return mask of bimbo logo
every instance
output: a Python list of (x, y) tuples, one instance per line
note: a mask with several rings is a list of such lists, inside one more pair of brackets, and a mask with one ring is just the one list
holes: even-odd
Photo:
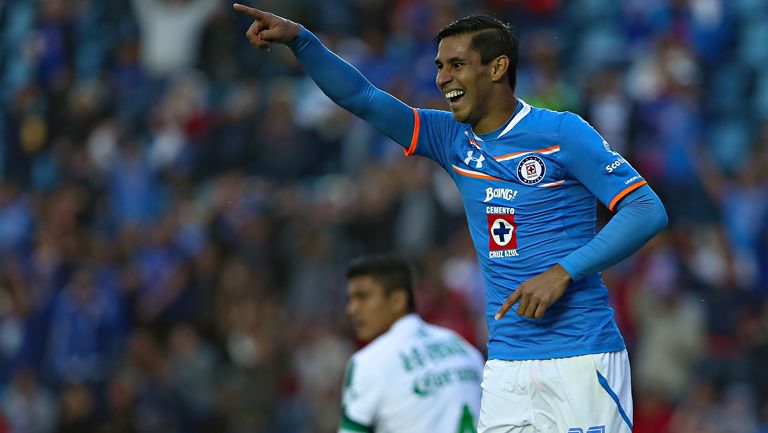
[(502, 188), (492, 188), (490, 187), (485, 189), (486, 195), (484, 202), (488, 202), (494, 198), (499, 198), (504, 200), (511, 201), (516, 197), (517, 191), (512, 189)]
[(464, 159), (465, 164), (470, 165), (470, 161), (475, 163), (475, 168), (479, 169), (483, 167), (483, 162), (485, 159), (484, 155), (480, 154), (476, 159), (473, 155), (474, 151), (471, 150), (467, 152), (467, 158)]

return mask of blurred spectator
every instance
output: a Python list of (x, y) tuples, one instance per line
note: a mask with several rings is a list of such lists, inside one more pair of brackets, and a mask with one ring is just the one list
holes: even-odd
[(4, 257), (9, 257), (14, 253), (26, 248), (33, 234), (32, 231), (33, 227), (32, 212), (28, 201), (13, 182), (3, 182), (0, 186), (0, 251)]
[(61, 391), (59, 401), (59, 410), (58, 422), (56, 428), (56, 433), (73, 433), (92, 432), (96, 424), (96, 403), (91, 391), (86, 386), (80, 385), (65, 385)]
[(290, 366), (286, 364), (293, 341), (293, 328), (286, 319), (285, 313), (277, 300), (264, 293), (262, 286), (251, 284), (257, 279), (244, 261), (232, 260), (224, 265), (216, 291), (217, 327), (221, 331), (229, 362), (222, 375), (220, 390), (220, 411), (229, 432), (271, 432), (278, 422), (278, 405)]
[(671, 433), (670, 425), (672, 421), (673, 409), (673, 404), (661, 393), (657, 390), (646, 386), (645, 388), (636, 388), (633, 392), (636, 403), (635, 407), (633, 427), (632, 429), (633, 433)]
[(182, 413), (179, 401), (170, 386), (169, 379), (170, 374), (169, 361), (163, 347), (155, 336), (148, 330), (139, 330), (133, 335), (128, 348), (128, 372), (134, 376), (134, 380), (137, 386), (135, 414), (134, 420), (139, 433), (180, 433), (185, 431), (182, 420)]
[(219, 376), (217, 355), (214, 350), (198, 333), (190, 324), (180, 324), (173, 327), (170, 336), (170, 347), (169, 382), (185, 413), (185, 418), (189, 420), (192, 425), (200, 425), (211, 421), (214, 415), (213, 410), (217, 384)]
[(107, 385), (106, 394), (106, 414), (103, 419), (99, 422), (98, 427), (95, 431), (98, 433), (138, 433), (138, 429), (136, 425), (135, 410), (136, 406), (136, 385), (133, 379), (129, 375), (124, 372), (118, 372), (111, 377)]
[(146, 242), (135, 254), (133, 266), (138, 275), (141, 288), (137, 294), (135, 309), (136, 319), (142, 322), (168, 326), (190, 318), (194, 312), (196, 300), (194, 296), (191, 266), (177, 242), (178, 224), (177, 215), (165, 214), (162, 221), (152, 227)]
[(764, 433), (768, 432), (768, 403), (765, 403), (763, 407), (760, 411), (761, 416), (759, 425), (756, 431), (758, 433)]
[[(418, 281), (417, 289), (415, 293), (417, 310), (426, 321), (437, 325), (450, 327), (469, 342), (479, 347), (483, 347), (486, 339), (484, 316), (477, 308), (482, 300), (474, 297), (478, 294), (472, 292), (473, 287), (479, 287), (479, 269), (476, 264), (469, 261), (460, 254), (474, 254), (474, 248), (464, 242), (455, 242), (459, 245), (451, 258), (446, 258), (444, 253), (433, 252), (425, 257), (423, 275)], [(452, 270), (449, 264), (457, 265)], [(460, 241), (466, 241), (463, 236)]]
[(714, 384), (705, 379), (695, 384), (689, 390), (688, 398), (684, 399), (675, 412), (671, 424), (671, 431), (678, 433), (719, 433), (718, 423), (720, 414), (717, 409), (716, 402), (716, 392), (714, 388)]
[(542, 31), (531, 34), (528, 40), (522, 41), (521, 45), (526, 48), (528, 55), (528, 62), (524, 63), (531, 69), (530, 84), (531, 88), (523, 90), (522, 96), (532, 105), (553, 110), (578, 112), (580, 107), (579, 95), (574, 88), (565, 82), (561, 76), (562, 70), (559, 60), (557, 40), (555, 35), (548, 32)]
[(0, 377), (5, 385), (9, 383), (17, 370), (26, 366), (34, 366), (36, 360), (36, 346), (40, 344), (33, 340), (35, 319), (34, 300), (25, 289), (26, 282), (20, 272), (18, 264), (12, 262), (2, 264), (0, 279)]
[(157, 77), (168, 77), (194, 65), (198, 54), (201, 35), (207, 19), (219, 3), (218, 0), (132, 0), (141, 31), (141, 53), (143, 66), (149, 73)]
[(16, 372), (9, 386), (3, 393), (1, 401), (2, 415), (6, 419), (11, 432), (38, 433), (52, 433), (56, 424), (57, 412), (54, 395), (51, 391), (41, 384), (33, 371), (29, 369), (21, 369)]
[(635, 378), (634, 388), (641, 392), (657, 393), (666, 402), (676, 402), (681, 398), (693, 375), (695, 364), (703, 352), (705, 340), (704, 327), (704, 312), (698, 299), (684, 292), (684, 282), (680, 276), (680, 265), (677, 261), (673, 251), (665, 242), (665, 238), (662, 234), (650, 247), (655, 247), (650, 254), (643, 256), (644, 260), (637, 272), (638, 277), (634, 281), (635, 286), (630, 289), (633, 293), (631, 300), (638, 337), (633, 354)]
[(735, 383), (729, 385), (724, 394), (724, 400), (722, 404), (722, 414), (720, 418), (721, 428), (722, 431), (741, 433), (748, 433), (755, 432), (757, 428), (756, 410), (755, 403), (755, 396), (751, 385), (739, 383)]
[(633, 126), (634, 106), (633, 102), (627, 94), (622, 82), (622, 72), (618, 66), (607, 65), (607, 67), (599, 70), (589, 79), (588, 84), (586, 103), (583, 114), (599, 131), (612, 148), (621, 154), (626, 155), (632, 159), (634, 149), (629, 149), (630, 133)]
[(713, 158), (703, 158), (699, 165), (702, 171), (703, 184), (720, 208), (720, 217), (734, 257), (736, 284), (746, 289), (755, 289), (761, 283), (760, 272), (760, 249), (761, 235), (768, 226), (768, 177), (765, 172), (768, 152), (768, 138), (763, 138), (757, 145), (755, 157), (745, 161), (737, 171), (728, 176), (724, 173), (725, 169), (714, 162)]
[(120, 306), (115, 293), (109, 293), (109, 289), (98, 287), (90, 269), (83, 268), (75, 271), (71, 283), (62, 290), (53, 301), (51, 316), (49, 354), (54, 376), (58, 381), (69, 383), (83, 383), (96, 384), (107, 378), (113, 357), (120, 343), (113, 338), (119, 337)]
[(309, 421), (307, 426), (299, 431), (306, 432), (331, 433), (337, 430), (341, 413), (338, 403), (333, 400), (341, 391), (346, 363), (353, 352), (351, 344), (323, 327), (314, 327), (314, 329), (304, 331), (301, 337), (303, 341), (295, 357), (297, 377), (302, 395), (308, 406)]

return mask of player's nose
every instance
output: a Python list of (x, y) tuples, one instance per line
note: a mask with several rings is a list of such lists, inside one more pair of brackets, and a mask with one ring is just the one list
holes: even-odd
[(345, 312), (347, 316), (352, 317), (354, 314), (356, 310), (355, 305), (355, 303), (350, 301), (351, 302), (348, 302), (345, 308)]
[(436, 83), (438, 87), (442, 90), (443, 86), (450, 82), (452, 79), (452, 75), (447, 70), (447, 68), (443, 68), (439, 70), (438, 71), (436, 77)]

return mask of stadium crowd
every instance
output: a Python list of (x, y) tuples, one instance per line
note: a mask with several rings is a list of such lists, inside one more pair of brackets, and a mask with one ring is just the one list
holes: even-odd
[[(0, 433), (322, 433), (336, 431), (341, 378), (346, 361), (357, 346), (344, 318), (344, 271), (347, 260), (364, 253), (396, 251), (412, 259), (418, 270), (418, 307), (428, 321), (451, 327), (482, 349), (484, 344), (483, 285), (456, 189), (436, 165), (414, 157), (405, 161), (401, 148), (331, 103), (303, 73), (287, 49), (253, 50), (243, 35), (250, 22), (223, 0), (2, 0), (0, 8)], [(489, 12), (513, 24), (522, 42), (517, 95), (534, 105), (580, 113), (645, 176), (667, 205), (671, 226), (636, 255), (604, 273), (633, 362), (636, 433), (768, 433), (768, 49), (768, 2), (761, 0), (327, 0), (260, 0), (257, 6), (305, 24), (371, 80), (412, 105), (444, 108), (446, 102), (434, 86), (434, 34), (445, 24), (468, 13)]]

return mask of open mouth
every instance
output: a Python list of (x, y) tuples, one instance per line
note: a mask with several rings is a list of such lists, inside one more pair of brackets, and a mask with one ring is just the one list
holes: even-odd
[(465, 92), (461, 90), (453, 90), (448, 92), (444, 95), (449, 102), (451, 106), (454, 106), (458, 104), (463, 98), (465, 94)]

